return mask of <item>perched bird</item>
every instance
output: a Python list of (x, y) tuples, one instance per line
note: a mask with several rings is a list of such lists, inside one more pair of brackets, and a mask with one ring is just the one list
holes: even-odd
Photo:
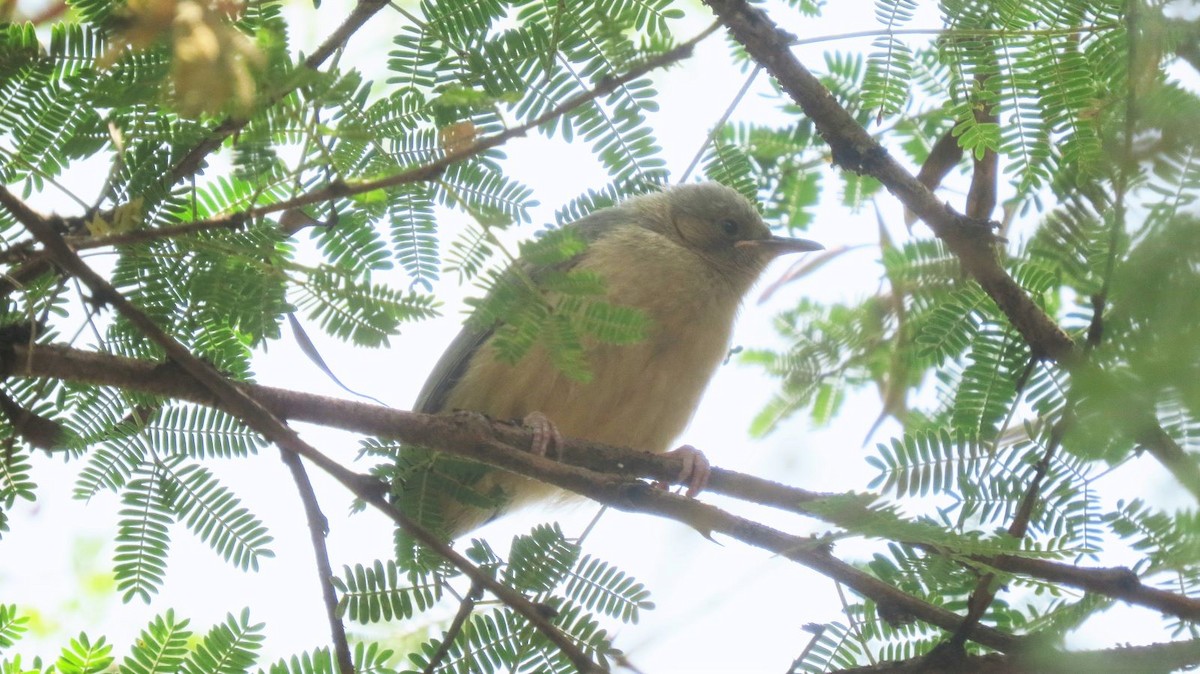
[[(752, 204), (735, 190), (716, 183), (679, 185), (600, 210), (566, 226), (587, 243), (585, 250), (556, 269), (588, 270), (603, 278), (606, 303), (638, 309), (647, 317), (646, 339), (629, 345), (587, 340), (584, 351), (592, 376), (585, 382), (564, 373), (543, 346), (536, 346), (514, 363), (497, 358), (495, 337), (498, 326), (467, 325), (439, 360), (418, 398), (415, 409), (428, 414), (461, 409), (480, 412), (497, 419), (524, 419), (534, 430), (536, 450), (544, 451), (563, 435), (652, 452), (664, 452), (688, 423), (717, 366), (726, 358), (739, 305), (769, 262), (781, 254), (816, 250), (823, 247), (809, 240), (773, 236)], [(516, 506), (551, 496), (559, 490), (534, 480), (426, 450), (411, 450), (402, 490), (425, 505), (415, 507), (440, 510), (440, 529), (450, 537), (462, 534)], [(695, 450), (685, 447), (685, 481), (692, 495), (707, 481), (708, 464)], [(527, 276), (534, 281), (547, 270), (525, 264)]]

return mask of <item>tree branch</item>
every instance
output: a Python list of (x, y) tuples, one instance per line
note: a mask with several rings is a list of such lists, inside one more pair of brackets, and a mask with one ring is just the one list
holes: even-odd
[(1082, 671), (1091, 674), (1126, 674), (1133, 671), (1142, 674), (1165, 674), (1200, 662), (1200, 639), (1090, 651), (1057, 652), (1033, 651), (1013, 655), (1003, 654), (969, 655), (932, 663), (921, 656), (900, 662), (886, 662), (875, 665), (834, 670), (835, 674), (1077, 674)]
[(1078, 356), (1073, 341), (1024, 291), (1001, 266), (997, 257), (989, 225), (963, 216), (941, 201), (895, 160), (836, 101), (826, 88), (790, 52), (791, 35), (775, 26), (762, 10), (751, 6), (743, 0), (705, 0), (733, 36), (753, 58), (773, 75), (787, 94), (804, 110), (831, 149), (834, 164), (858, 174), (874, 176), (910, 210), (925, 221), (960, 259), (966, 269), (979, 283), (1038, 354), (1070, 366), (1076, 362)]
[[(479, 414), (457, 413), (452, 415), (424, 417), (431, 423), (409, 429), (402, 439), (419, 445), (447, 451), (491, 465), (526, 474), (623, 510), (653, 513), (683, 522), (707, 534), (718, 532), (770, 551), (838, 580), (858, 592), (949, 631), (956, 629), (962, 620), (958, 615), (909, 595), (834, 557), (822, 541), (789, 535), (702, 503), (656, 489), (645, 483), (572, 466), (524, 451), (518, 451), (494, 439), (491, 424)], [(989, 627), (976, 626), (970, 630), (970, 638), (996, 650), (1008, 651), (1017, 647), (1019, 639)], [(394, 511), (382, 498), (381, 491), (368, 489), (361, 479), (339, 480), (354, 493), (375, 505)], [(435, 432), (442, 425), (456, 426), (461, 442), (446, 443), (445, 434)], [(338, 465), (335, 476), (350, 472)], [(393, 512), (398, 522), (406, 520), (399, 512)], [(419, 534), (429, 535), (414, 527)], [(425, 542), (418, 534), (413, 536)]]
[(478, 583), (472, 583), (465, 597), (461, 600), (460, 605), (451, 623), (443, 634), (441, 642), (435, 652), (429, 659), (422, 674), (434, 674), (435, 670), (449, 653), (454, 641), (460, 634), (481, 595), (482, 589)]
[[(523, 456), (533, 439), (524, 427), (468, 414), (429, 415), (259, 385), (237, 384), (280, 418), (423, 445), (551, 483), (553, 476), (537, 465), (510, 459)], [(19, 343), (0, 346), (0, 376), (45, 378), (121, 388), (221, 408), (215, 397), (176, 366), (53, 345), (28, 346)], [(1188, 620), (1200, 620), (1200, 600), (1143, 585), (1134, 572), (1125, 568), (1083, 568), (1068, 564), (1011, 555), (974, 558), (976, 562), (1009, 572), (1019, 573), (1119, 599)], [(807, 506), (841, 495), (806, 490), (713, 466), (707, 491), (816, 518), (853, 530), (863, 511), (851, 508), (835, 513)], [(565, 438), (562, 447), (562, 463), (620, 478), (638, 478), (669, 482), (677, 479), (683, 464), (675, 457)]]
[(324, 602), (336, 659), (342, 674), (355, 674), (352, 655), (348, 642), (344, 625), (337, 614), (338, 601), (333, 583), (333, 573), (326, 544), (326, 537), (328, 533), (328, 521), (321, 510), (314, 490), (299, 455), (286, 451), (280, 451), (281, 458), (291, 473), (298, 490), (304, 509), (317, 568), (323, 602)]
[[(1053, 427), (1042, 457), (1035, 466), (1034, 473), (1018, 507), (1018, 510), (1007, 530), (1007, 535), (1018, 540), (1025, 537), (1037, 502), (1040, 497), (1042, 482), (1049, 470), (1051, 462), (1061, 443), (1063, 436), (1073, 420), (1072, 409), (1073, 401), (1068, 394), (1067, 410)], [(996, 594), (995, 574), (989, 571), (981, 577), (967, 600), (968, 612), (963, 624), (964, 628), (979, 621), (995, 598)], [(965, 643), (966, 635), (965, 629), (960, 629), (949, 642), (956, 647), (960, 647)], [(1029, 366), (1017, 387), (1018, 392), (1023, 391), (1025, 383), (1035, 363), (1031, 361)]]

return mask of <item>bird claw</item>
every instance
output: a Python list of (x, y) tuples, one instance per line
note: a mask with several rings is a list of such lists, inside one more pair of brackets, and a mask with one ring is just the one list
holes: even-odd
[(542, 413), (535, 411), (525, 416), (522, 421), (524, 427), (531, 431), (533, 437), (531, 447), (532, 453), (539, 456), (547, 456), (552, 449), (556, 458), (561, 458), (564, 439), (554, 423)]
[(711, 473), (711, 465), (704, 453), (690, 445), (683, 445), (666, 453), (670, 455), (676, 455), (681, 458), (683, 465), (676, 482), (686, 486), (685, 495), (690, 498), (697, 496), (707, 487)]

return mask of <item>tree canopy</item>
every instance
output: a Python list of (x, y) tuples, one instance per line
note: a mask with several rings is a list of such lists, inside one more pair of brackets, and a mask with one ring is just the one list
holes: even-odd
[[(534, 528), (506, 550), (482, 538), (447, 545), (416, 504), (392, 494), (388, 483), (405, 470), (401, 445), (420, 445), (534, 477), (617, 508), (680, 521), (704, 534), (764, 549), (846, 587), (842, 620), (813, 627), (789, 671), (1164, 671), (1199, 664), (1200, 453), (1200, 25), (1188, 3), (1145, 0), (941, 0), (932, 15), (915, 0), (877, 0), (869, 50), (841, 50), (833, 35), (798, 35), (780, 28), (822, 13), (824, 2), (545, 0), (359, 0), (309, 54), (296, 48), (292, 14), (312, 8), (270, 0), (54, 0), (42, 7), (0, 1), (0, 350), (0, 558), (38, 553), (5, 546), (11, 511), (39, 498), (39, 466), (48, 457), (75, 467), (74, 498), (119, 498), (111, 572), (122, 600), (152, 602), (165, 580), (173, 538), (194, 535), (227, 562), (252, 574), (274, 553), (268, 526), (213, 469), (277, 446), (304, 500), (325, 603), (330, 642), (271, 664), (259, 658), (266, 627), (236, 606), (220, 625), (191, 625), (184, 606), (162, 611), (133, 644), (111, 644), (96, 632), (69, 639), (57, 659), (22, 656), (23, 606), (0, 604), (0, 672), (178, 672), (605, 671), (627, 665), (611, 634), (654, 606), (645, 585), (551, 522)], [(759, 205), (768, 223), (803, 232), (823, 204), (855, 211), (899, 199), (905, 221), (878, 223), (879, 291), (851, 302), (803, 299), (775, 320), (784, 347), (730, 354), (773, 377), (777, 389), (751, 430), (765, 436), (794, 416), (836, 425), (852, 392), (874, 390), (895, 437), (875, 437), (863, 457), (876, 477), (851, 493), (828, 493), (714, 467), (710, 492), (728, 497), (719, 507), (652, 487), (679, 474), (679, 460), (567, 438), (560, 462), (528, 453), (529, 433), (502, 420), (411, 413), (256, 384), (253, 358), (293, 325), (304, 350), (319, 362), (304, 327), (363, 348), (386, 347), (401, 329), (440, 314), (436, 284), (444, 274), (475, 288), (477, 312), (504, 324), (503, 356), (516, 360), (538, 345), (572, 376), (587, 377), (586, 341), (633, 342), (645, 328), (637, 313), (599, 302), (603, 279), (557, 275), (521, 292), (491, 292), (513, 257), (507, 232), (531, 221), (538, 190), (509, 175), (505, 143), (532, 134), (586, 146), (608, 176), (557, 207), (551, 231), (522, 251), (553, 261), (577, 254), (580, 241), (553, 228), (672, 182), (702, 177), (731, 185)], [(666, 83), (702, 41), (721, 42), (749, 83), (766, 79), (782, 122), (732, 121), (739, 95), (685, 176), (669, 174), (651, 119)], [(308, 469), (316, 468), (394, 523), (394, 556), (335, 567)], [(1066, 639), (1119, 601), (1142, 608), (1162, 638), (1136, 647), (1069, 648)], [(348, 430), (363, 437), (357, 462), (341, 463), (292, 427), (296, 421)], [(340, 59), (365, 25), (385, 21), (393, 34), (389, 55), (369, 68)], [(821, 521), (825, 534), (813, 537), (773, 528), (737, 506), (766, 506)], [(390, 640), (357, 628), (378, 623), (408, 635), (454, 606), (435, 638)], [(834, 245), (779, 282), (817, 275), (851, 251)], [(93, 171), (86, 195), (59, 180), (84, 166)], [(448, 235), (436, 214), (461, 213), (471, 224)], [(801, 60), (798, 46), (828, 42), (823, 62)], [(685, 17), (704, 16), (709, 28), (684, 34)], [(871, 556), (846, 553), (845, 540), (867, 542)], [(1153, 494), (1139, 488), (1146, 467), (1153, 464)]]

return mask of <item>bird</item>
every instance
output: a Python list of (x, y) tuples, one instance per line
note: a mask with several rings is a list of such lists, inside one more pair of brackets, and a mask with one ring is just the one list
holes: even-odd
[[(496, 335), (502, 325), (469, 320), (432, 369), (413, 409), (430, 414), (460, 410), (482, 413), (494, 419), (521, 420), (534, 431), (534, 450), (544, 454), (565, 436), (662, 454), (689, 423), (715, 370), (728, 356), (735, 319), (742, 301), (770, 262), (781, 254), (822, 249), (817, 242), (774, 235), (751, 202), (735, 189), (715, 182), (676, 185), (631, 198), (563, 226), (586, 244), (581, 253), (554, 266), (558, 270), (591, 272), (602, 279), (606, 303), (639, 310), (647, 321), (644, 339), (630, 344), (585, 340), (585, 359), (592, 376), (584, 380), (562, 371), (545, 346), (535, 345), (515, 362), (498, 357)], [(515, 508), (564, 494), (549, 484), (430, 450), (412, 448), (400, 453), (405, 462), (397, 491), (447, 538), (458, 537)], [(679, 477), (693, 496), (707, 482), (708, 462), (689, 445), (675, 450), (684, 456), (684, 473)], [(535, 283), (548, 269), (520, 259), (516, 264)]]

